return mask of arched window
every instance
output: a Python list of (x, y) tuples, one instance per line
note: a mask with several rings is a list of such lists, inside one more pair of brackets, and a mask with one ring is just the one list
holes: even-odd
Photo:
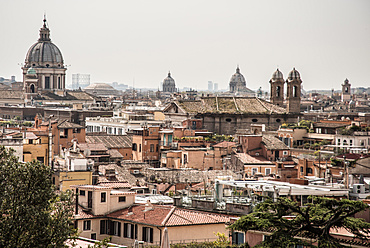
[(281, 88), (282, 87), (278, 86), (276, 88), (276, 97), (280, 97), (281, 93)]
[(293, 86), (293, 97), (297, 97), (298, 95), (298, 87), (297, 86)]
[(31, 93), (35, 93), (35, 88), (34, 84), (31, 84), (30, 89)]

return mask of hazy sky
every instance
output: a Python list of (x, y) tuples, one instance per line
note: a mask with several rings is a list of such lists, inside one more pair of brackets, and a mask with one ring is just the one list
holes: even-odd
[(79, 0), (48, 1), (12, 0), (0, 0), (0, 76), (8, 78), (15, 74), (17, 81), (22, 81), (19, 63), (23, 63), (28, 49), (38, 38), (44, 12), (46, 12), (52, 40), (62, 52), (65, 64), (69, 66), (67, 72), (67, 84), (71, 83), (72, 73), (82, 73), (91, 74), (91, 82), (116, 82), (132, 85), (135, 80), (135, 87), (147, 87), (158, 88), (170, 69), (178, 87), (189, 87), (206, 90), (208, 81), (219, 83), (219, 89), (226, 89), (238, 63), (250, 89), (256, 89), (261, 86), (266, 91), (269, 87), (269, 79), (278, 66), (285, 78), (294, 66), (301, 74), (304, 90), (340, 88), (346, 77), (354, 87), (370, 87), (370, 0), (312, 0), (302, 1), (252, 0), (231, 1), (203, 0), (169, 1), (155, 0), (107, 1)]

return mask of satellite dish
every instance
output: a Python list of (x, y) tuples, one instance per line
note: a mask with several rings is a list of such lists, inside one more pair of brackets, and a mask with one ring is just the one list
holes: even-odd
[(84, 155), (85, 157), (89, 157), (91, 155), (91, 151), (89, 149), (85, 149), (84, 151)]

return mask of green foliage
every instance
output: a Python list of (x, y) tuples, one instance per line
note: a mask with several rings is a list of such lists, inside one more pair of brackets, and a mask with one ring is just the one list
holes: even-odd
[(51, 179), (51, 171), (49, 167), (37, 161), (29, 163), (20, 163), (14, 155), (12, 150), (10, 151), (2, 146), (0, 148), (0, 247), (64, 247), (64, 242), (69, 238), (74, 237), (76, 231), (73, 227), (73, 198), (71, 192), (56, 194)]
[(107, 237), (109, 238), (104, 238), (104, 239), (100, 241), (96, 241), (94, 245), (93, 246), (89, 245), (88, 244), (88, 248), (102, 248), (111, 247), (111, 245), (107, 244), (110, 242), (111, 238), (112, 237)]
[(229, 246), (230, 242), (225, 234), (226, 233), (222, 233), (218, 232), (214, 234), (217, 236), (217, 240), (213, 242), (216, 247), (225, 247)]
[[(366, 240), (366, 235), (370, 233), (370, 224), (361, 219), (351, 217), (356, 213), (364, 210), (369, 207), (361, 201), (353, 201), (345, 199), (339, 200), (320, 197), (309, 197), (310, 202), (303, 207), (299, 207), (298, 203), (286, 198), (279, 198), (275, 203), (269, 198), (255, 207), (254, 212), (242, 217), (228, 228), (236, 230), (245, 231), (253, 230), (266, 231), (271, 233), (271, 237), (263, 241), (260, 247), (289, 247), (292, 245), (301, 245), (309, 247), (342, 247), (337, 239), (329, 233), (332, 229), (343, 228), (352, 233), (358, 238)], [(313, 245), (316, 241), (318, 246)]]
[(214, 135), (206, 137), (205, 140), (205, 141), (210, 142), (219, 142), (226, 141), (231, 142), (235, 139), (231, 136), (227, 135), (220, 135), (214, 134)]

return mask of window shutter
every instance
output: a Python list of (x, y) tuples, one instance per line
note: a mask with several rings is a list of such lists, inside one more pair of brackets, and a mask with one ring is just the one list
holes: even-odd
[(129, 225), (131, 226), (131, 237), (129, 238), (133, 239), (134, 237), (134, 227), (135, 229), (134, 224)]
[(121, 224), (122, 223), (118, 222), (118, 234), (117, 232), (118, 235), (116, 236), (121, 236)]
[(153, 243), (153, 228), (149, 228), (150, 232), (150, 243)]
[(114, 221), (111, 221), (109, 220), (108, 232), (106, 232), (110, 235), (114, 235)]
[(146, 227), (142, 227), (142, 240), (146, 242), (147, 241), (146, 237), (147, 239), (146, 235), (147, 237), (146, 232)]
[(128, 225), (127, 223), (124, 223), (124, 232), (123, 236), (126, 237), (127, 237), (127, 233)]
[(105, 224), (105, 220), (101, 220), (100, 223), (100, 234), (105, 234), (105, 228), (106, 230)]

